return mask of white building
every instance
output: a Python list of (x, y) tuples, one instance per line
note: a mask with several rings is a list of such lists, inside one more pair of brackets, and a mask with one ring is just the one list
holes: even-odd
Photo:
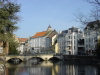
[(85, 49), (86, 53), (90, 55), (94, 54), (97, 47), (98, 40), (100, 36), (100, 33), (98, 33), (95, 31), (89, 30), (85, 30)]
[(84, 30), (85, 38), (85, 50), (86, 54), (91, 55), (95, 54), (95, 51), (97, 47), (98, 39), (100, 39), (99, 36), (100, 38), (100, 20), (96, 20), (98, 21), (89, 22), (85, 28)]
[[(43, 36), (39, 37), (39, 36), (36, 38), (31, 38), (30, 43), (30, 49), (31, 53), (42, 53), (46, 50), (49, 50), (51, 46), (51, 42), (50, 38), (46, 37), (41, 37)], [(40, 32), (40, 34), (41, 34), (41, 33)]]
[[(83, 41), (83, 43), (85, 42), (83, 40), (85, 39), (83, 38), (83, 33), (80, 31), (80, 29), (76, 28), (75, 27), (69, 28), (68, 30), (63, 31), (58, 36), (59, 51), (60, 51), (60, 53), (63, 53), (63, 54), (71, 54), (71, 55), (76, 55), (81, 52), (81, 53), (84, 52), (84, 44), (81, 44), (79, 43), (79, 41)], [(80, 40), (80, 39), (83, 39), (83, 40)], [(82, 49), (80, 50), (80, 49)], [(80, 44), (80, 45), (79, 44)]]
[(27, 38), (18, 38), (19, 46), (18, 48), (17, 48), (20, 53), (20, 54), (24, 54), (25, 50), (25, 43), (27, 40)]
[(52, 47), (54, 43), (54, 41), (56, 37), (55, 35), (57, 34), (55, 30), (52, 30), (51, 26), (49, 26), (46, 31), (41, 32), (37, 32), (35, 35), (30, 38), (30, 40), (28, 40), (29, 45), (30, 49), (30, 51), (32, 54), (39, 53), (48, 53), (53, 52)]

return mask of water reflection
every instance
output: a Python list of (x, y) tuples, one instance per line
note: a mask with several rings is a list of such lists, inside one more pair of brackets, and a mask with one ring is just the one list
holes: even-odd
[(5, 69), (4, 64), (0, 64), (0, 75), (4, 75), (5, 71)]
[[(48, 61), (44, 61), (44, 62), (39, 63), (41, 64), (35, 64), (28, 62), (17, 65), (12, 65), (7, 63), (6, 66), (6, 68), (0, 68), (0, 75), (99, 75), (99, 68), (95, 66), (91, 65), (82, 65), (68, 64), (69, 63), (66, 64), (62, 62), (54, 63), (52, 63)], [(1, 66), (0, 67), (3, 67), (5, 67), (1, 65), (3, 64), (0, 64)]]

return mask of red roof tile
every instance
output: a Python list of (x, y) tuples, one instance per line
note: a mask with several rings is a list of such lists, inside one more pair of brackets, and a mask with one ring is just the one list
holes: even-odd
[(18, 38), (19, 42), (24, 42), (28, 40), (27, 38)]
[(46, 35), (48, 33), (45, 31), (41, 32), (37, 32), (34, 36), (31, 37), (34, 38), (41, 37)]

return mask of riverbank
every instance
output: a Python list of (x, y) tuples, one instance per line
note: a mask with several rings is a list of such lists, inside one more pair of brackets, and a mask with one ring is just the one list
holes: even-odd
[(68, 62), (72, 63), (83, 64), (100, 64), (100, 58), (99, 60), (97, 56), (87, 56), (75, 55), (63, 55), (63, 59), (64, 61), (70, 63)]

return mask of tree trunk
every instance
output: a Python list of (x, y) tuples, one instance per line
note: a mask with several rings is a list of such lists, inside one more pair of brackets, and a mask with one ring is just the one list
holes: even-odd
[(3, 54), (4, 54), (8, 55), (9, 51), (9, 43), (4, 41), (3, 42)]

